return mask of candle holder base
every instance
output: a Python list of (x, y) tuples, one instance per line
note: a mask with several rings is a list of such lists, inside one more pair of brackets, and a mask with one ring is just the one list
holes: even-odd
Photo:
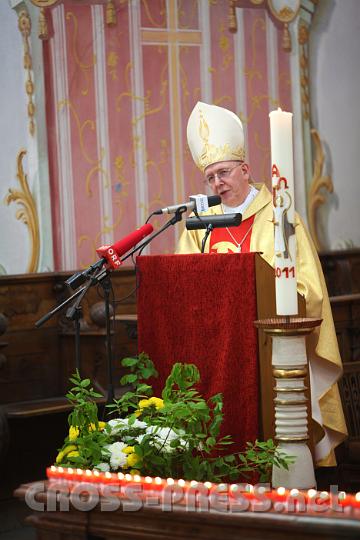
[(271, 335), (299, 335), (303, 334), (305, 335), (311, 333), (313, 329), (320, 325), (323, 319), (292, 316), (280, 316), (278, 317), (263, 319), (254, 321), (254, 325), (258, 328)]
[(276, 393), (274, 401), (275, 415), (275, 438), (278, 442), (278, 450), (295, 458), (294, 464), (289, 465), (288, 470), (273, 466), (272, 481), (273, 487), (307, 489), (316, 487), (313, 460), (308, 444), (308, 412), (305, 381), (307, 373), (306, 336), (322, 323), (322, 319), (286, 316), (258, 320), (254, 322), (255, 326), (271, 336), (272, 340), (272, 369), (276, 384), (274, 389)]
[(279, 451), (295, 458), (295, 462), (289, 466), (288, 470), (274, 466), (272, 472), (272, 488), (284, 487), (288, 489), (305, 489), (316, 488), (316, 483), (312, 455), (304, 439), (296, 442), (294, 440), (289, 442), (279, 441), (278, 446)]

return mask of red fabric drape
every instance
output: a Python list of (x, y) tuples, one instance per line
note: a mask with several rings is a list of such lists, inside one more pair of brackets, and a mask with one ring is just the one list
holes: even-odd
[(216, 228), (211, 232), (210, 241), (210, 253), (237, 253), (236, 247), (234, 241), (241, 245), (241, 253), (249, 253), (250, 249), (252, 226), (254, 221), (255, 215), (254, 215), (244, 220), (243, 220), (239, 226), (227, 228)]
[(211, 254), (144, 256), (137, 258), (139, 277), (138, 302), (138, 350), (148, 353), (160, 374), (153, 387), (159, 397), (166, 378), (175, 362), (195, 363), (200, 370), (201, 380), (198, 390), (207, 398), (222, 391), (224, 404), (224, 419), (221, 435), (231, 434), (236, 444), (228, 448), (232, 451), (243, 449), (246, 441), (254, 441), (258, 434), (258, 400), (257, 335), (253, 322), (256, 317), (255, 254)]

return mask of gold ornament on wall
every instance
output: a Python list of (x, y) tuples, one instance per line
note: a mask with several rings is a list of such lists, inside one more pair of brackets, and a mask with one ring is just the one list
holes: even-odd
[(228, 24), (229, 30), (232, 34), (237, 32), (237, 23), (235, 7), (236, 7), (236, 1), (234, 0), (229, 0), (228, 20)]
[(323, 176), (322, 172), (325, 158), (319, 133), (313, 128), (311, 132), (315, 148), (314, 170), (312, 182), (309, 193), (308, 199), (309, 227), (311, 235), (317, 251), (321, 250), (322, 246), (317, 233), (317, 208), (325, 203), (325, 196), (320, 191), (320, 189), (325, 188), (329, 193), (333, 192), (334, 188), (332, 180), (330, 176)]
[(40, 8), (39, 18), (38, 27), (38, 37), (43, 40), (47, 40), (49, 37), (48, 27), (47, 23), (46, 14), (45, 8)]
[(115, 6), (113, 0), (108, 0), (107, 4), (106, 5), (106, 14), (105, 18), (106, 20), (106, 24), (109, 26), (115, 26), (117, 21)]
[(39, 223), (35, 200), (34, 199), (28, 185), (27, 176), (24, 172), (22, 162), (27, 150), (21, 149), (17, 156), (17, 178), (21, 186), (21, 190), (18, 190), (9, 188), (7, 196), (5, 198), (5, 202), (8, 206), (11, 202), (15, 202), (23, 207), (16, 211), (16, 218), (25, 224), (29, 230), (31, 246), (31, 254), (27, 269), (27, 272), (32, 273), (37, 271), (39, 260), (40, 246)]
[(35, 105), (33, 101), (34, 87), (31, 70), (32, 68), (32, 59), (30, 51), (29, 38), (31, 31), (31, 20), (29, 14), (25, 9), (19, 12), (18, 22), (18, 26), (23, 38), (24, 54), (23, 58), (24, 68), (27, 72), (27, 79), (25, 85), (26, 92), (28, 96), (28, 102), (27, 109), (29, 120), (29, 133), (33, 136), (35, 132), (35, 124), (34, 120), (35, 110)]
[(39, 8), (40, 8), (38, 23), (38, 37), (42, 40), (49, 40), (49, 34), (47, 20), (46, 8), (55, 6), (60, 0), (31, 0), (32, 4)]
[(301, 99), (303, 115), (305, 120), (308, 120), (310, 117), (310, 108), (309, 85), (309, 67), (307, 47), (309, 36), (309, 32), (307, 26), (304, 24), (300, 24), (298, 32), (298, 41), (300, 46), (299, 50), (300, 72), (300, 77)]
[(59, 0), (31, 0), (32, 4), (36, 6), (36, 7), (43, 8), (54, 6), (55, 4), (59, 2)]
[[(291, 38), (289, 30), (289, 24), (294, 21), (299, 13), (301, 5), (301, 0), (267, 0), (266, 2), (263, 0), (251, 0), (251, 2), (255, 7), (259, 7), (264, 3), (274, 18), (283, 24), (282, 48), (287, 52), (291, 52), (292, 48), (291, 43)], [(236, 32), (237, 30), (236, 14), (235, 9), (237, 7), (244, 7), (242, 0), (229, 0), (229, 12), (228, 16), (229, 24), (229, 32)]]
[(291, 38), (289, 30), (289, 24), (294, 21), (298, 14), (300, 9), (301, 4), (301, 0), (285, 0), (281, 2), (272, 0), (268, 0), (268, 5), (270, 10), (272, 14), (278, 21), (282, 22), (284, 26), (283, 30), (282, 43), (282, 48), (287, 52), (291, 52), (292, 48), (291, 42)]

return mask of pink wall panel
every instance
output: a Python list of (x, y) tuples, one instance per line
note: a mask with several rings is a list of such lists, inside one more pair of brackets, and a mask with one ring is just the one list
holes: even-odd
[[(143, 45), (143, 64), (144, 94), (149, 97), (145, 111), (146, 153), (146, 165), (148, 194), (147, 209), (147, 215), (159, 208), (167, 206), (174, 201), (174, 186), (176, 181), (172, 168), (172, 157), (174, 153), (171, 136), (171, 114), (169, 96), (169, 54), (167, 45)], [(166, 233), (151, 246), (151, 252), (156, 252), (161, 245), (164, 253), (173, 249), (173, 239), (171, 234)]]
[(198, 0), (178, 0), (177, 4), (178, 6), (178, 27), (181, 29), (199, 29), (198, 4)]
[[(211, 64), (207, 67), (211, 74), (211, 89), (202, 87), (200, 63), (204, 41), (199, 29), (199, 3), (195, 0), (142, 0), (140, 4), (141, 27), (138, 31), (143, 43), (134, 42), (131, 49), (133, 25), (130, 20), (130, 11), (136, 16), (133, 3), (116, 3), (117, 21), (115, 26), (104, 25), (105, 51), (101, 60), (105, 74), (104, 86), (107, 109), (108, 146), (100, 156), (97, 149), (99, 129), (96, 108), (95, 62), (93, 41), (93, 25), (94, 7), (66, 2), (65, 7), (65, 20), (69, 93), (65, 101), (55, 104), (54, 83), (56, 76), (50, 61), (49, 44), (44, 44), (48, 101), (49, 151), (56, 269), (65, 269), (59, 255), (63, 236), (59, 205), (62, 195), (58, 167), (57, 143), (54, 128), (59, 110), (67, 110), (70, 121), (74, 188), (72, 195), (74, 201), (76, 221), (74, 235), (79, 268), (96, 260), (95, 248), (103, 242), (103, 233), (108, 232), (117, 241), (143, 223), (138, 223), (139, 209), (144, 209), (146, 215), (158, 208), (184, 200), (191, 194), (204, 191), (201, 174), (193, 164), (186, 141), (186, 128), (188, 117), (195, 103), (202, 98), (204, 92), (211, 90), (214, 103), (236, 111), (236, 79), (239, 75), (239, 67), (235, 65), (234, 40), (228, 29), (228, 3), (224, 0), (209, 3)], [(245, 86), (239, 90), (247, 95), (247, 116), (244, 120), (248, 127), (249, 159), (254, 179), (268, 182), (270, 178), (269, 111), (265, 14), (263, 9), (244, 9)], [(279, 70), (279, 98), (283, 109), (291, 110), (291, 96), (289, 56), (281, 50), (280, 37), (277, 50)], [(171, 228), (151, 244), (151, 253), (173, 252), (178, 229)], [(139, 164), (134, 149), (135, 144), (143, 145), (145, 163)], [(113, 217), (102, 215), (102, 201), (110, 201)], [(165, 223), (167, 216), (159, 216), (151, 221), (157, 228)], [(144, 106), (144, 114), (136, 118), (135, 105), (140, 101)], [(143, 88), (137, 96), (133, 83), (135, 75), (142, 84)], [(144, 140), (134, 140), (135, 132), (144, 134)], [(140, 168), (146, 169), (145, 177), (139, 177)], [(136, 46), (141, 53), (137, 57)], [(106, 160), (108, 169), (103, 168)]]
[(266, 29), (265, 14), (263, 10), (251, 9), (244, 9), (244, 16), (246, 55), (247, 106), (248, 140), (248, 158), (254, 180), (269, 183), (270, 175), (269, 119), (268, 115), (269, 109), (269, 96), (267, 75), (266, 40)]
[(191, 154), (186, 141), (186, 133), (188, 118), (194, 106), (201, 98), (200, 63), (200, 48), (197, 46), (192, 46), (186, 47), (180, 47), (179, 56), (181, 71), (180, 75), (181, 79), (181, 96), (182, 118), (183, 166), (184, 170), (184, 192), (186, 196), (204, 192), (203, 178), (200, 172), (195, 165), (192, 159)]
[(220, 0), (211, 6), (210, 19), (211, 47), (211, 62), (212, 84), (213, 103), (234, 111), (236, 109), (235, 100), (235, 79), (234, 56), (233, 41), (232, 36), (228, 30), (228, 3), (224, 0)]
[(45, 40), (44, 45), (45, 91), (47, 96), (46, 103), (46, 117), (48, 128), (47, 134), (48, 150), (49, 173), (50, 187), (52, 223), (53, 229), (52, 233), (54, 262), (54, 270), (62, 269), (61, 256), (61, 247), (62, 239), (60, 223), (60, 202), (59, 181), (58, 160), (56, 139), (57, 135), (55, 128), (55, 98), (53, 80), (54, 82), (53, 66), (51, 61), (50, 46), (50, 42)]
[(105, 35), (106, 49), (105, 54), (108, 118), (110, 167), (110, 176), (112, 200), (113, 220), (109, 225), (112, 230), (115, 241), (137, 228), (136, 211), (137, 205), (134, 166), (132, 112), (131, 105), (134, 98), (131, 82), (133, 68), (130, 61), (129, 20), (127, 4), (121, 4), (118, 10), (117, 17), (121, 23), (111, 27), (105, 25)]
[(166, 0), (142, 0), (141, 5), (141, 27), (160, 28), (165, 28), (167, 24)]
[[(93, 48), (91, 7), (87, 6), (72, 6), (65, 10), (69, 92), (68, 104), (63, 105), (69, 107), (70, 111), (72, 155), (74, 186), (74, 199), (76, 211), (76, 234), (78, 261), (78, 266), (83, 267), (93, 262), (95, 255), (95, 248), (101, 244), (101, 230), (103, 225), (100, 221), (99, 212), (99, 198), (98, 171), (101, 165), (97, 149), (94, 76), (94, 64), (95, 60)], [(107, 180), (102, 176), (102, 182)]]
[(282, 47), (281, 43), (282, 39), (282, 33), (280, 29), (277, 34), (278, 40), (278, 55), (279, 77), (279, 98), (280, 106), (283, 110), (291, 112), (292, 111), (291, 88), (290, 58), (289, 53), (285, 52)]

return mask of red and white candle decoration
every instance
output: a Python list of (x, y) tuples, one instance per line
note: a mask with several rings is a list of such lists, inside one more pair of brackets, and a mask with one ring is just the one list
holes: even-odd
[[(141, 500), (157, 504), (164, 508), (163, 503), (185, 506), (187, 510), (192, 509), (192, 500), (188, 493), (194, 493), (194, 506), (208, 511), (213, 508), (218, 511), (239, 512), (239, 508), (243, 511), (256, 511), (295, 512), (310, 512), (313, 517), (315, 511), (324, 516), (327, 512), (334, 516), (344, 513), (351, 515), (358, 519), (360, 514), (360, 492), (353, 494), (348, 494), (342, 491), (338, 492), (319, 492), (314, 489), (307, 490), (289, 489), (282, 487), (269, 490), (266, 484), (253, 485), (240, 483), (236, 484), (189, 481), (181, 479), (153, 477), (120, 473), (103, 472), (51, 466), (46, 470), (49, 481), (47, 490), (51, 492), (53, 482), (55, 482), (56, 492), (61, 491), (58, 481), (62, 484), (63, 493), (67, 494), (80, 483), (83, 487), (85, 482), (92, 484), (99, 485), (99, 496), (129, 498), (136, 504)], [(108, 484), (121, 488), (104, 494), (101, 487)], [(135, 492), (126, 493), (125, 488), (135, 484), (141, 487)], [(155, 493), (159, 494), (160, 498), (154, 498)], [(147, 500), (147, 493), (152, 497)], [(133, 500), (130, 495), (136, 496)], [(90, 493), (94, 494), (93, 489)]]
[(298, 315), (296, 268), (296, 243), (294, 222), (295, 218), (294, 197), (293, 143), (292, 130), (292, 113), (283, 111), (279, 108), (269, 113), (270, 123), (273, 204), (274, 218), (274, 240), (275, 254), (274, 258), (276, 293), (276, 311), (279, 316)]

